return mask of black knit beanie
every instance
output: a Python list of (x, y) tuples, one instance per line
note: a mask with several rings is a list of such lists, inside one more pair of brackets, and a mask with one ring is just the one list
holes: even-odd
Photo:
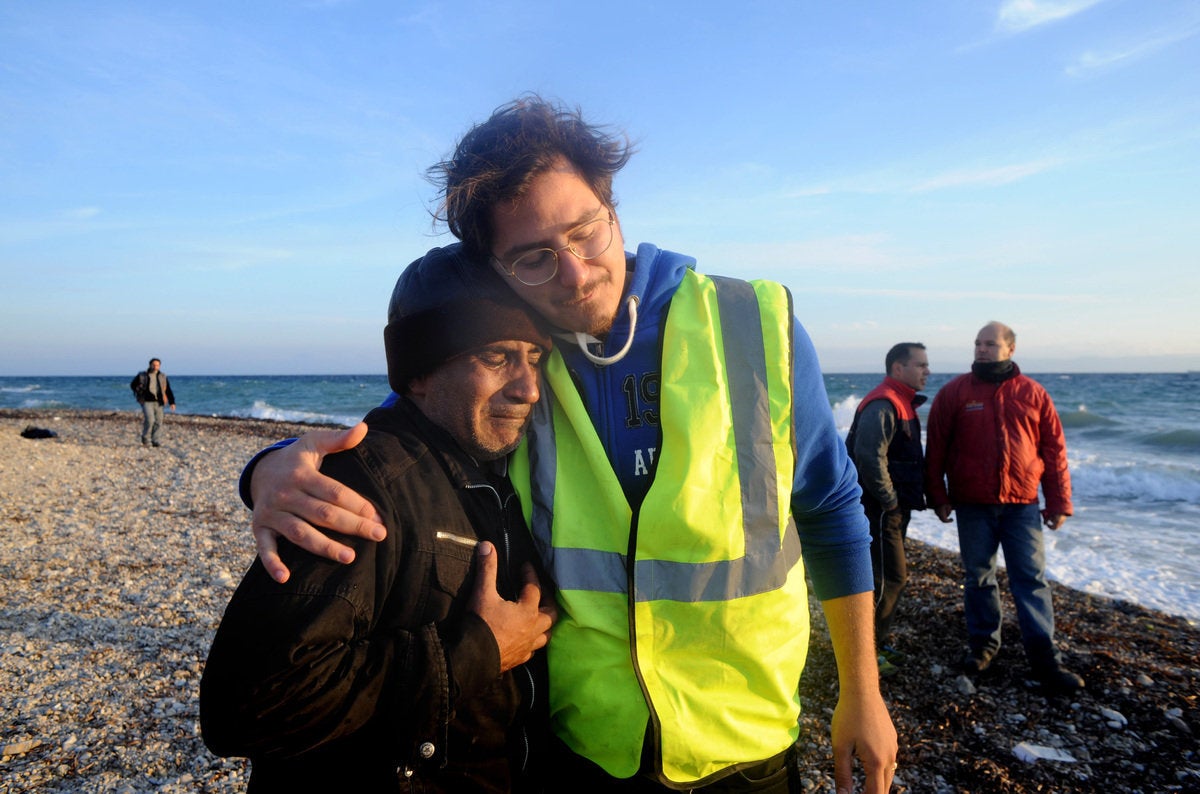
[(411, 381), (430, 373), (449, 359), (491, 343), (504, 340), (525, 341), (551, 349), (551, 338), (539, 316), (514, 294), (498, 274), (485, 264), (468, 262), (462, 254), (458, 243), (442, 248), (434, 248), (408, 266), (398, 279), (390, 301), (384, 337), (390, 387), (397, 393), (405, 394)]

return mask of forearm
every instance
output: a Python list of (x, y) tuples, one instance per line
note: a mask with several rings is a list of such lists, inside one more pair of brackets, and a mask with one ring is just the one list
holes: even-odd
[(857, 756), (866, 775), (863, 791), (873, 794), (884, 794), (890, 790), (897, 752), (897, 735), (879, 689), (873, 634), (873, 596), (868, 592), (822, 602), (839, 672), (839, 696), (831, 724), (836, 786), (839, 791), (853, 789), (853, 757)]
[(840, 685), (843, 693), (872, 693), (878, 691), (878, 679), (873, 630), (874, 620), (874, 607), (872, 591), (821, 601), (838, 669)]

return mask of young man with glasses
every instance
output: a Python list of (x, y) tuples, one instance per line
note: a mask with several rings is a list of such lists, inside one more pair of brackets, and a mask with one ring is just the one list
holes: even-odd
[[(792, 314), (790, 297), (782, 285), (700, 276), (692, 259), (645, 244), (626, 255), (610, 183), (632, 153), (628, 146), (570, 112), (533, 97), (506, 105), (463, 137), (451, 158), (432, 169), (444, 186), (443, 218), (469, 258), (506, 275), (511, 289), (572, 340), (547, 358), (544, 391), (524, 446), (514, 454), (511, 470), (539, 550), (558, 588), (560, 617), (549, 646), (552, 725), (563, 747), (550, 778), (619, 791), (691, 790), (785, 792), (800, 784), (794, 763), (799, 701), (797, 686), (808, 645), (805, 561), (826, 615), (838, 663), (841, 693), (832, 726), (837, 788), (852, 790), (853, 755), (862, 761), (868, 793), (887, 792), (895, 769), (896, 735), (878, 688), (873, 632), (869, 537), (854, 468), (837, 433), (812, 344)], [(311, 521), (345, 533), (379, 536), (370, 507), (301, 467), (355, 438), (349, 433), (313, 436), (262, 460), (248, 476), (255, 501), (254, 535), (269, 570), (287, 576), (275, 552), (275, 531), (324, 556), (346, 559), (346, 550), (307, 525)]]

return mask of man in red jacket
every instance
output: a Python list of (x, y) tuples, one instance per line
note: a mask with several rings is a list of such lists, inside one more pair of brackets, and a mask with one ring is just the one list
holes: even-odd
[[(962, 662), (965, 672), (978, 674), (989, 667), (1001, 644), (1001, 606), (997, 576), (997, 550), (1002, 547), (1028, 662), (1034, 675), (1050, 693), (1070, 694), (1085, 686), (1081, 677), (1062, 668), (1054, 639), (1054, 618), (1050, 586), (1045, 575), (1045, 551), (1042, 525), (1056, 531), (1072, 513), (1070, 480), (1063, 431), (1052, 400), (1041, 384), (1022, 374), (1011, 357), (1015, 349), (1015, 333), (1003, 323), (991, 322), (977, 333), (972, 371), (951, 380), (936, 394), (929, 417), (926, 448), (926, 469), (930, 503), (941, 521), (949, 523), (952, 510), (956, 512), (961, 557), (965, 571), (964, 602), (969, 648)], [(1046, 507), (1039, 514), (1038, 491), (1041, 485)]]

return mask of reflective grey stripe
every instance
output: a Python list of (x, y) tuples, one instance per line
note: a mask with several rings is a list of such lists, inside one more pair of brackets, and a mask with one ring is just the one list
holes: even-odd
[[(532, 500), (530, 528), (536, 547), (547, 570), (554, 571), (558, 563), (551, 541), (551, 530), (553, 519), (553, 503), (556, 484), (557, 450), (553, 418), (553, 403), (555, 399), (552, 389), (543, 389), (541, 398), (533, 407), (530, 425), (527, 431), (527, 438)], [(588, 586), (579, 589), (593, 589)], [(559, 356), (555, 350), (552, 355)]]
[[(716, 290), (733, 414), (732, 418), (739, 470), (740, 476), (745, 556), (735, 560), (698, 563), (655, 560), (636, 560), (635, 574), (636, 602), (667, 600), (683, 602), (722, 601), (771, 591), (782, 587), (800, 556), (800, 542), (793, 523), (789, 520), (781, 549), (778, 532), (778, 498), (774, 489), (777, 482), (765, 353), (758, 300), (751, 284), (738, 280), (711, 276)], [(550, 541), (555, 474), (551, 394), (546, 394), (536, 409), (530, 433), (530, 463), (534, 501), (532, 532), (560, 589), (626, 593), (626, 556), (615, 552), (552, 547)]]
[(752, 538), (753, 533), (747, 533), (747, 546), (753, 543), (761, 547), (771, 546), (769, 553), (750, 554), (735, 560), (704, 563), (691, 563), (645, 560), (637, 561), (635, 572), (636, 602), (663, 600), (686, 602), (723, 601), (769, 592), (781, 588), (800, 556), (799, 535), (790, 520), (780, 548), (776, 527), (762, 527), (758, 538)]
[(740, 478), (747, 555), (776, 554), (779, 544), (777, 532), (763, 533), (756, 537), (751, 530), (756, 526), (778, 527), (778, 509), (776, 467), (771, 423), (765, 348), (762, 336), (760, 308), (752, 285), (746, 282), (722, 277), (711, 277), (715, 285), (724, 344), (726, 371), (729, 384), (733, 426), (739, 472), (754, 472), (756, 476)]

